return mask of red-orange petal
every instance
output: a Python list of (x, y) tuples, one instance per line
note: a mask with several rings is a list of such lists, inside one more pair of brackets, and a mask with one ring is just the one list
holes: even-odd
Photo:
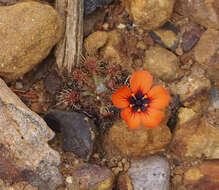
[(122, 87), (115, 92), (112, 96), (112, 101), (115, 107), (120, 108), (124, 108), (128, 107), (129, 103), (128, 99), (131, 95), (131, 91), (128, 87), (124, 86)]
[(139, 91), (140, 89), (143, 94), (147, 93), (150, 89), (152, 85), (153, 79), (152, 75), (147, 71), (141, 70), (134, 72), (131, 77), (130, 80), (130, 86), (131, 90), (135, 93)]
[(150, 107), (153, 108), (158, 109), (162, 109), (164, 108), (169, 104), (170, 100), (170, 96), (168, 92), (163, 86), (159, 85), (154, 87), (147, 93), (148, 96), (151, 100)]
[(163, 113), (160, 111), (152, 108), (148, 108), (146, 112), (145, 113), (141, 113), (141, 122), (145, 127), (152, 128), (156, 127), (162, 120), (163, 118)]
[(129, 128), (133, 130), (139, 127), (141, 121), (141, 117), (140, 113), (136, 113), (138, 112), (134, 113), (132, 112), (131, 108), (124, 108), (126, 109), (122, 110), (121, 114), (121, 118), (126, 121), (126, 124), (127, 122)]

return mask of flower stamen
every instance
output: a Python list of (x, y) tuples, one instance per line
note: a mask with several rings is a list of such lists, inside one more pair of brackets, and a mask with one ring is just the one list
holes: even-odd
[(139, 90), (138, 92), (134, 94), (135, 93), (132, 93), (128, 100), (130, 104), (129, 105), (130, 109), (131, 107), (133, 112), (139, 112), (137, 113), (144, 112), (148, 109), (147, 108), (149, 103), (150, 103), (150, 99), (149, 98), (145, 98), (149, 96), (145, 95)]

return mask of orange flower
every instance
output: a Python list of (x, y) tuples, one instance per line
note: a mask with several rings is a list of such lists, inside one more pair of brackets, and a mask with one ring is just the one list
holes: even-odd
[(164, 108), (168, 105), (170, 100), (170, 96), (166, 89), (165, 89), (160, 85), (152, 87), (153, 77), (149, 72), (140, 70), (133, 73), (130, 79), (130, 90), (128, 87), (124, 86), (117, 90), (112, 96), (112, 101), (115, 107), (123, 109), (121, 113), (122, 119), (126, 121), (130, 129), (134, 129), (138, 128), (140, 124), (143, 124), (145, 127), (152, 128), (156, 127), (161, 121), (163, 117), (163, 113), (159, 110)]

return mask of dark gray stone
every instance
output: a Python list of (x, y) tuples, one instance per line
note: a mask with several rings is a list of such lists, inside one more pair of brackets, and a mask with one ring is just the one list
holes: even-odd
[(112, 3), (113, 0), (84, 0), (84, 10), (85, 16), (86, 16), (93, 12), (94, 11), (99, 7), (107, 6), (108, 5), (111, 3)]
[(63, 111), (55, 110), (51, 110), (44, 118), (49, 126), (54, 130), (62, 132), (64, 137), (63, 146), (63, 150), (67, 152), (72, 152), (78, 156), (86, 160), (88, 160), (93, 150), (93, 146), (95, 138), (95, 126), (91, 120), (86, 116), (85, 115), (80, 113)]

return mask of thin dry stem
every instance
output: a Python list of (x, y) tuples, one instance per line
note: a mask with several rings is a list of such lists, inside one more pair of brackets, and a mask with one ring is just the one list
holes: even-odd
[(60, 14), (64, 21), (65, 25), (65, 34), (63, 38), (59, 43), (57, 46), (55, 54), (56, 54), (56, 62), (58, 66), (61, 71), (66, 70), (70, 73), (73, 67), (78, 66), (80, 63), (80, 56), (82, 51), (83, 33), (83, 9), (84, 1), (82, 0), (56, 0), (56, 8)]

